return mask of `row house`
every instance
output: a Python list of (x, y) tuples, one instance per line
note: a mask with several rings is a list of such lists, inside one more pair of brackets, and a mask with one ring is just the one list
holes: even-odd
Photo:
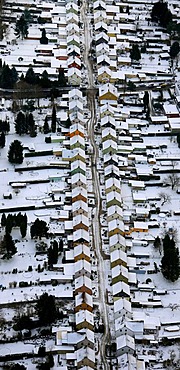
[(81, 345), (77, 345), (76, 350), (76, 363), (77, 369), (81, 369), (85, 368), (94, 369), (95, 365), (94, 336), (94, 323), (93, 306), (91, 273), (91, 263), (89, 241), (89, 226), (88, 211), (87, 188), (85, 154), (85, 149), (84, 126), (79, 122), (83, 122), (83, 102), (82, 93), (77, 89), (73, 89), (69, 94), (70, 101), (69, 108), (69, 114), (70, 120), (72, 114), (76, 114), (78, 119), (81, 115), (82, 119), (71, 125), (69, 134), (70, 138), (70, 148), (74, 150), (78, 150), (82, 157), (71, 160), (71, 185), (72, 207), (72, 213), (73, 217), (72, 221), (73, 233), (74, 270), (74, 281), (75, 287), (74, 291), (75, 299), (75, 321), (76, 331), (81, 333), (85, 332), (86, 336)]

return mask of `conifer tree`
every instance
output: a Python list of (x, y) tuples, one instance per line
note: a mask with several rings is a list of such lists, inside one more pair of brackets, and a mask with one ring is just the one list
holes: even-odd
[(15, 122), (15, 127), (16, 133), (20, 135), (20, 136), (24, 134), (27, 134), (28, 130), (28, 126), (25, 114), (24, 113), (20, 111), (21, 112), (18, 112)]
[(137, 44), (133, 44), (132, 47), (130, 54), (130, 58), (133, 60), (139, 61), (141, 58), (141, 54), (139, 48)]
[(1, 217), (1, 227), (5, 227), (6, 225), (6, 216), (4, 212)]
[(48, 39), (46, 35), (46, 30), (44, 29), (42, 29), (42, 35), (40, 39), (40, 43), (43, 44), (48, 44)]
[(20, 18), (16, 21), (15, 30), (15, 34), (18, 38), (21, 37), (23, 39), (28, 36), (28, 22), (23, 13)]
[(56, 110), (55, 106), (53, 106), (52, 113), (52, 121), (51, 126), (51, 130), (54, 134), (56, 131)]
[(180, 274), (179, 254), (179, 252), (178, 248), (176, 248), (174, 239), (170, 239), (169, 235), (167, 233), (163, 241), (163, 246), (164, 254), (161, 261), (161, 269), (164, 277), (169, 280), (173, 282), (177, 280), (179, 278)]
[(0, 135), (0, 147), (3, 148), (5, 147), (5, 142), (6, 140), (5, 135), (3, 130), (2, 133)]
[(49, 124), (48, 123), (48, 118), (46, 115), (43, 128), (44, 134), (46, 134), (50, 132)]
[(16, 140), (14, 140), (10, 145), (8, 155), (8, 159), (10, 163), (12, 163), (21, 164), (23, 161), (23, 147), (20, 141)]

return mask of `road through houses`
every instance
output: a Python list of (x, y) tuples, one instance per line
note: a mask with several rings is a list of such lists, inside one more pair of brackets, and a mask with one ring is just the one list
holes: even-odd
[(106, 345), (109, 340), (109, 326), (108, 313), (106, 304), (106, 300), (105, 273), (104, 262), (102, 254), (102, 245), (100, 229), (100, 218), (101, 206), (100, 187), (99, 178), (96, 166), (98, 155), (98, 148), (96, 145), (94, 138), (94, 127), (96, 123), (96, 90), (93, 90), (93, 72), (92, 65), (88, 57), (89, 53), (90, 45), (90, 36), (89, 21), (87, 15), (87, 4), (84, 0), (81, 9), (81, 15), (84, 25), (84, 58), (85, 64), (87, 68), (88, 77), (88, 88), (91, 89), (87, 92), (87, 96), (90, 112), (91, 110), (91, 117), (88, 123), (88, 133), (91, 144), (93, 149), (92, 160), (92, 175), (93, 181), (94, 191), (96, 202), (96, 206), (92, 220), (92, 225), (94, 245), (95, 252), (99, 268), (98, 269), (99, 296), (99, 306), (101, 317), (103, 321), (104, 325), (104, 334), (101, 341), (99, 347), (101, 355), (101, 360), (105, 370), (109, 370), (109, 365), (106, 359)]

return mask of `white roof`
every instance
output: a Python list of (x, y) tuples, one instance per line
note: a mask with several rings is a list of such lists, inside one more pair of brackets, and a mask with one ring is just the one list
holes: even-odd
[(132, 310), (130, 301), (124, 298), (120, 298), (114, 301), (114, 313), (115, 313), (124, 309), (125, 310), (131, 313), (132, 313)]
[(86, 276), (82, 275), (84, 276), (82, 276), (75, 278), (75, 290), (84, 286), (85, 286), (90, 289), (92, 289), (92, 282), (90, 278)]

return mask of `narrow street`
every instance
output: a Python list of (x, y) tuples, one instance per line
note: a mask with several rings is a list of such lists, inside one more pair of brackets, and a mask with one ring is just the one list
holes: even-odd
[(88, 10), (86, 1), (84, 0), (81, 9), (81, 14), (84, 27), (84, 60), (88, 75), (87, 77), (88, 81), (88, 85), (89, 91), (87, 91), (87, 96), (89, 108), (91, 112), (91, 117), (88, 123), (88, 133), (89, 139), (93, 148), (92, 160), (91, 162), (92, 176), (94, 188), (94, 192), (96, 201), (96, 206), (92, 220), (92, 225), (93, 237), (95, 253), (97, 259), (98, 269), (99, 297), (99, 306), (100, 314), (104, 324), (104, 334), (99, 344), (101, 359), (101, 364), (104, 370), (109, 370), (110, 368), (105, 354), (106, 346), (109, 342), (109, 324), (107, 307), (106, 302), (106, 292), (105, 277), (106, 275), (103, 257), (102, 254), (102, 245), (100, 225), (101, 199), (99, 178), (96, 166), (98, 157), (99, 156), (98, 149), (95, 142), (94, 133), (94, 127), (96, 123), (96, 90), (93, 90), (94, 85), (93, 82), (93, 71), (91, 62), (88, 57), (90, 48), (91, 38), (90, 39), (89, 21), (86, 15)]

